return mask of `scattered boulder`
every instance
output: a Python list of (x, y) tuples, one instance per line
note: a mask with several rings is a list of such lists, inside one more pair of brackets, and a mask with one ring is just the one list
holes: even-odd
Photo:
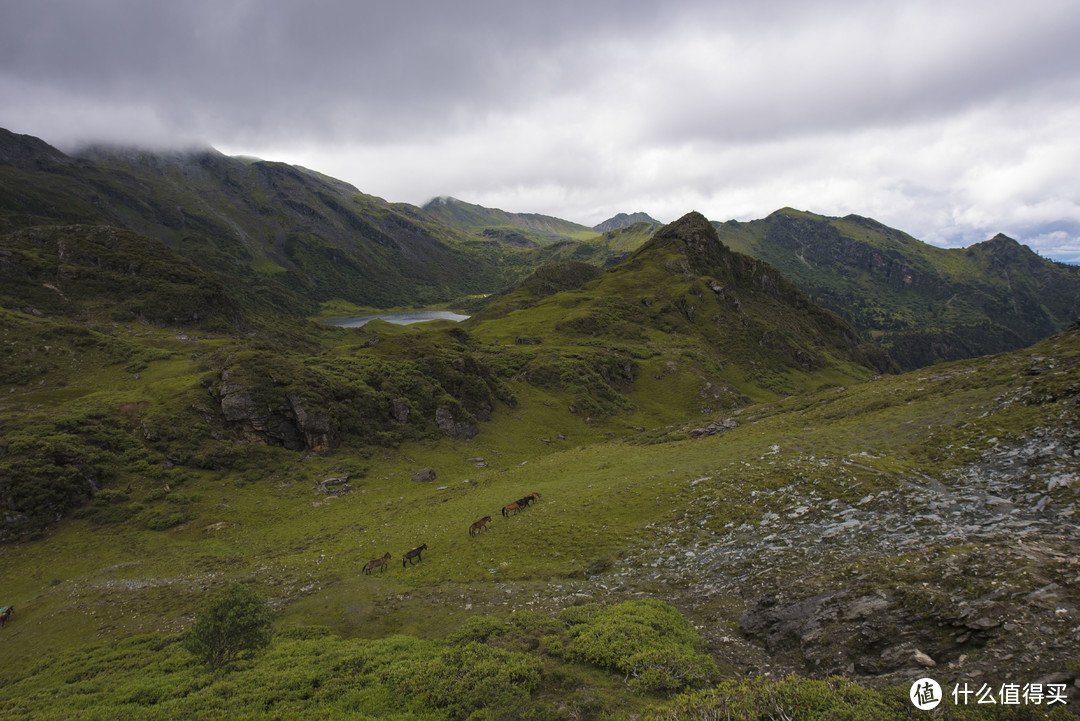
[(352, 487), (347, 483), (349, 476), (343, 476), (339, 477), (331, 477), (315, 483), (313, 487), (316, 493), (324, 496), (333, 497), (339, 497), (353, 491)]
[(433, 482), (436, 478), (436, 472), (430, 468), (424, 468), (413, 475), (412, 480), (416, 482)]
[(212, 533), (221, 531), (226, 529), (233, 525), (223, 521), (206, 526), (203, 530), (204, 533)]
[(718, 435), (739, 425), (737, 421), (733, 418), (727, 418), (725, 419), (713, 422), (702, 428), (693, 429), (688, 432), (691, 437), (696, 438)]

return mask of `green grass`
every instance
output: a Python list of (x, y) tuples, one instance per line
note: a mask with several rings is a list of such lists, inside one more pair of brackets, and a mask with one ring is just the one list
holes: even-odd
[[(650, 546), (656, 525), (698, 512), (702, 489), (727, 502), (710, 506), (706, 528), (757, 522), (765, 513), (785, 510), (769, 492), (787, 487), (794, 475), (823, 495), (855, 503), (861, 495), (896, 486), (897, 479), (915, 471), (946, 478), (961, 421), (969, 444), (1043, 423), (1047, 408), (999, 401), (1034, 354), (999, 357), (977, 365), (958, 365), (752, 406), (738, 415), (740, 425), (719, 437), (688, 441), (675, 429), (625, 433), (626, 438), (650, 443), (605, 440), (605, 432), (544, 403), (546, 393), (529, 386), (516, 409), (501, 408), (475, 439), (407, 442), (396, 450), (378, 449), (357, 466), (349, 452), (307, 458), (272, 448), (249, 470), (186, 472), (165, 492), (162, 479), (145, 478), (111, 504), (139, 503), (146, 509), (127, 520), (105, 525), (70, 517), (37, 542), (4, 547), (5, 602), (17, 605), (16, 615), (4, 633), (5, 706), (16, 719), (33, 707), (46, 718), (83, 708), (87, 718), (210, 715), (227, 708), (263, 708), (251, 716), (332, 713), (349, 708), (377, 714), (406, 677), (392, 674), (370, 685), (334, 670), (354, 659), (387, 652), (431, 659), (442, 639), (483, 613), (509, 621), (513, 609), (558, 609), (549, 588), (574, 588), (595, 569), (617, 568), (628, 551)], [(207, 591), (234, 579), (250, 582), (276, 603), (280, 630), (318, 624), (338, 636), (276, 641), (270, 652), (220, 679), (194, 669), (171, 635), (183, 631)], [(512, 657), (541, 673), (528, 689), (570, 687), (577, 703), (608, 708), (668, 707), (664, 695), (636, 698), (622, 683), (624, 673), (581, 669), (593, 657), (550, 634), (535, 637), (536, 648), (564, 649), (563, 655)], [(917, 586), (926, 573), (917, 563), (868, 567), (871, 587)], [(331, 500), (312, 493), (314, 482), (353, 469), (353, 493)], [(500, 516), (500, 506), (530, 492), (541, 492), (542, 501), (509, 519)], [(800, 458), (860, 458), (841, 475)], [(360, 574), (363, 563), (388, 551), (394, 556), (385, 573)], [(1068, 376), (1045, 375), (1033, 380), (1047, 392), (1062, 392)], [(404, 551), (427, 542), (423, 561), (406, 569), (399, 564)], [(470, 538), (466, 528), (483, 514), (494, 517), (490, 530)], [(434, 484), (414, 483), (411, 474), (427, 465), (438, 471)], [(183, 522), (156, 531), (148, 519), (183, 513)], [(866, 690), (858, 701), (842, 695), (830, 704), (887, 703)], [(716, 696), (676, 702), (665, 713), (676, 714)], [(829, 581), (827, 568), (822, 578), (801, 580), (808, 592)], [(773, 445), (780, 445), (781, 465), (767, 462)], [(561, 426), (567, 438), (539, 440)]]

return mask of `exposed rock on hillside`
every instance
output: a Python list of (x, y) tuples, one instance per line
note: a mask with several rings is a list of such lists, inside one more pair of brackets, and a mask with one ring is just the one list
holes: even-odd
[(219, 404), (222, 417), (228, 425), (239, 431), (248, 442), (285, 447), (290, 450), (320, 452), (328, 451), (337, 444), (338, 440), (328, 415), (305, 411), (306, 401), (295, 395), (286, 396), (284, 401), (273, 405), (261, 406), (254, 401), (250, 392), (243, 386), (230, 382), (231, 372), (227, 369), (222, 373), (220, 383), (210, 388), (211, 392)]
[(457, 438), (468, 439), (475, 437), (479, 431), (475, 425), (464, 421), (455, 421), (452, 413), (449, 408), (438, 408), (435, 414), (435, 422), (446, 434)]

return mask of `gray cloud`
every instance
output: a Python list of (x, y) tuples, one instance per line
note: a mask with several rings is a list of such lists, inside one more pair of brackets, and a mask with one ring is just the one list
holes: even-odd
[(1005, 231), (1055, 257), (1080, 260), (1076, 124), (1080, 119), (1080, 10), (1072, 0), (863, 3), (855, 0), (736, 2), (562, 2), (275, 0), (195, 0), (163, 4), (141, 0), (0, 0), (0, 126), (36, 135), (65, 149), (87, 140), (165, 145), (205, 142), (224, 150), (307, 164), (388, 199), (418, 203), (441, 193), (517, 211), (544, 212), (592, 224), (620, 211), (645, 210), (665, 220), (695, 208), (716, 219), (759, 217), (786, 204), (832, 215), (866, 214), (937, 244), (965, 244)]

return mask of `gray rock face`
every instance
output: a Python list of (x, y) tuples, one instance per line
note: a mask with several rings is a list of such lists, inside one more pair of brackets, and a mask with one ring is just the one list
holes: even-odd
[(464, 422), (455, 421), (450, 410), (446, 408), (440, 408), (436, 410), (435, 419), (436, 423), (443, 432), (451, 436), (463, 439), (470, 439), (476, 436), (478, 432), (478, 428), (474, 425)]
[(239, 430), (248, 442), (283, 447), (291, 450), (321, 452), (329, 450), (337, 443), (329, 417), (324, 414), (309, 411), (307, 402), (299, 396), (291, 395), (280, 405), (260, 409), (246, 388), (230, 381), (230, 372), (226, 370), (221, 373), (221, 382), (211, 386), (209, 390), (219, 405), (221, 416), (226, 423)]

